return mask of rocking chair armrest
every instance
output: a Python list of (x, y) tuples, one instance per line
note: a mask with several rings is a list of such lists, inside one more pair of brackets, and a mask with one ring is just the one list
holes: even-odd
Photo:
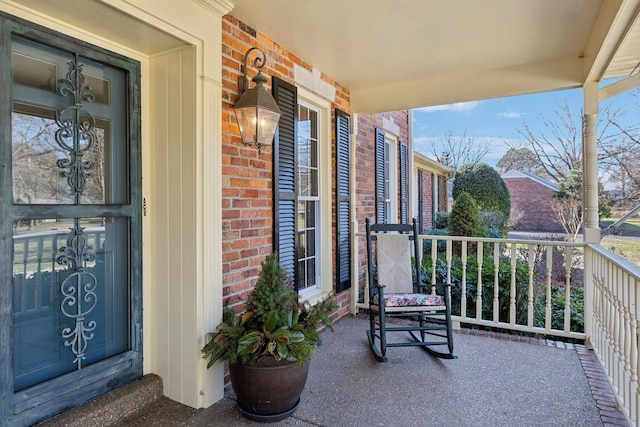
[(383, 299), (384, 292), (383, 290), (386, 286), (381, 284), (376, 283), (378, 284), (372, 285), (370, 286), (369, 290), (369, 294), (370, 298), (373, 298), (375, 294), (376, 289), (378, 294), (380, 299)]

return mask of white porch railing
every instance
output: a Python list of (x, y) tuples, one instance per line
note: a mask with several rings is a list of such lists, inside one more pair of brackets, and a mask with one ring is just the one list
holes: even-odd
[(638, 387), (638, 368), (640, 364), (638, 348), (638, 319), (640, 319), (640, 267), (598, 245), (588, 245), (586, 249), (587, 264), (592, 270), (591, 276), (593, 281), (593, 312), (591, 345), (596, 353), (610, 382), (619, 406), (632, 426), (638, 426), (638, 414), (640, 410), (640, 391)]
[[(59, 304), (59, 281), (56, 275), (61, 268), (67, 269), (56, 262), (56, 256), (60, 254), (60, 249), (67, 245), (69, 230), (58, 230), (54, 231), (46, 231), (14, 236), (13, 293), (13, 312), (16, 316), (21, 315), (36, 314), (42, 311), (48, 311), (59, 307), (52, 307), (52, 303)], [(86, 229), (84, 233), (88, 244), (92, 245), (96, 253), (100, 253), (106, 237), (104, 228), (95, 227)], [(86, 263), (88, 267), (95, 266), (95, 261)], [(56, 276), (47, 279), (47, 275)]]
[[(425, 247), (422, 258), (428, 281), (442, 281), (452, 284), (452, 303), (455, 322), (521, 332), (585, 340), (587, 346), (592, 346), (609, 380), (619, 405), (631, 426), (637, 426), (640, 409), (638, 327), (640, 316), (640, 266), (632, 263), (598, 245), (553, 241), (453, 237), (452, 236), (419, 236)], [(363, 233), (352, 233), (353, 247), (358, 249), (353, 257), (352, 276), (356, 278), (352, 291), (352, 313), (368, 307), (368, 279), (366, 275), (366, 260), (365, 237)]]
[[(582, 303), (584, 294), (584, 245), (580, 243), (532, 240), (483, 238), (466, 238), (447, 236), (425, 236), (419, 236), (424, 248), (421, 256), (424, 278), (431, 283), (440, 282), (452, 284), (452, 309), (454, 322), (536, 334), (540, 334), (585, 340)], [(363, 266), (358, 266), (355, 277), (361, 278), (352, 291), (353, 311), (368, 307), (368, 282)], [(357, 248), (364, 249), (364, 233), (355, 234)], [(360, 262), (366, 259), (366, 253), (361, 249)]]

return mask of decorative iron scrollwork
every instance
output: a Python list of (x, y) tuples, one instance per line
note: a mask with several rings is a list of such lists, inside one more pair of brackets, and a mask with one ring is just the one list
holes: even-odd
[(95, 336), (92, 332), (96, 326), (96, 321), (87, 319), (87, 315), (95, 308), (97, 301), (96, 289), (97, 279), (93, 274), (86, 270), (86, 263), (95, 261), (95, 252), (93, 246), (89, 244), (80, 224), (80, 220), (76, 218), (74, 222), (74, 226), (67, 240), (67, 246), (60, 248), (61, 253), (55, 258), (57, 263), (68, 267), (71, 273), (63, 281), (60, 288), (63, 299), (61, 303), (61, 311), (66, 317), (75, 320), (75, 326), (62, 329), (61, 333), (65, 346), (70, 347), (75, 356), (73, 363), (77, 364), (78, 369), (82, 369), (82, 361), (86, 358), (85, 353), (88, 343)]
[[(69, 62), (69, 69), (65, 78), (59, 80), (59, 94), (70, 99), (69, 105), (56, 113), (56, 123), (58, 127), (55, 133), (55, 138), (59, 147), (67, 153), (68, 157), (57, 160), (57, 166), (61, 169), (60, 175), (65, 178), (77, 205), (95, 166), (93, 161), (84, 159), (85, 153), (92, 149), (96, 140), (94, 117), (84, 109), (83, 101), (93, 102), (94, 97), (89, 86), (85, 84), (86, 79), (83, 70), (83, 65), (79, 63), (79, 57), (76, 53), (75, 61)], [(61, 253), (56, 258), (57, 263), (68, 267), (69, 274), (60, 285), (62, 300), (60, 309), (63, 315), (75, 321), (75, 326), (64, 328), (61, 333), (65, 346), (70, 347), (75, 357), (73, 363), (81, 370), (88, 343), (94, 336), (93, 332), (97, 325), (95, 321), (87, 318), (97, 304), (97, 278), (86, 269), (87, 262), (95, 261), (95, 252), (93, 247), (89, 245), (80, 223), (80, 219), (76, 218), (67, 241), (67, 246), (60, 249)]]
[(83, 109), (83, 101), (93, 102), (94, 97), (89, 86), (84, 83), (86, 79), (83, 70), (83, 65), (78, 63), (78, 56), (75, 61), (69, 62), (70, 68), (65, 78), (59, 80), (59, 92), (62, 96), (71, 97), (70, 105), (57, 112), (56, 119), (57, 129), (55, 135), (56, 142), (68, 154), (69, 158), (57, 160), (57, 165), (61, 170), (60, 175), (66, 179), (77, 204), (86, 186), (88, 178), (92, 176), (92, 171), (95, 166), (93, 161), (83, 159), (84, 154), (93, 147), (96, 139), (95, 128), (95, 120), (89, 112)]

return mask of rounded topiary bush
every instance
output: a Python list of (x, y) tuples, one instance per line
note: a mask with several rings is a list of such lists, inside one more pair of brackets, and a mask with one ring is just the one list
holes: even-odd
[(478, 206), (470, 194), (466, 192), (462, 192), (455, 198), (450, 217), (449, 226), (450, 235), (455, 236), (474, 236), (478, 233), (480, 225), (480, 219)]
[(453, 189), (453, 198), (456, 199), (463, 192), (469, 193), (475, 201), (479, 210), (486, 211), (499, 211), (504, 215), (505, 221), (509, 218), (511, 208), (509, 192), (504, 181), (496, 170), (485, 163), (476, 162), (466, 164), (460, 167), (456, 174)]

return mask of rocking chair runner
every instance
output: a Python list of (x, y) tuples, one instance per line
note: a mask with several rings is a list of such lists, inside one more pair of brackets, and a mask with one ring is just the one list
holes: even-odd
[[(412, 225), (404, 224), (371, 224), (367, 217), (366, 222), (366, 236), (369, 284), (369, 302), (370, 328), (367, 333), (370, 346), (377, 360), (387, 362), (386, 351), (388, 347), (419, 346), (432, 355), (441, 358), (452, 359), (457, 357), (453, 352), (453, 340), (450, 297), (450, 284), (425, 284), (422, 280), (420, 259), (421, 251), (415, 218)], [(386, 335), (391, 332), (408, 332), (414, 341), (388, 342)], [(409, 318), (415, 321), (406, 326), (386, 322), (390, 318)], [(373, 250), (375, 241), (375, 257)], [(443, 347), (447, 350), (437, 350)]]

